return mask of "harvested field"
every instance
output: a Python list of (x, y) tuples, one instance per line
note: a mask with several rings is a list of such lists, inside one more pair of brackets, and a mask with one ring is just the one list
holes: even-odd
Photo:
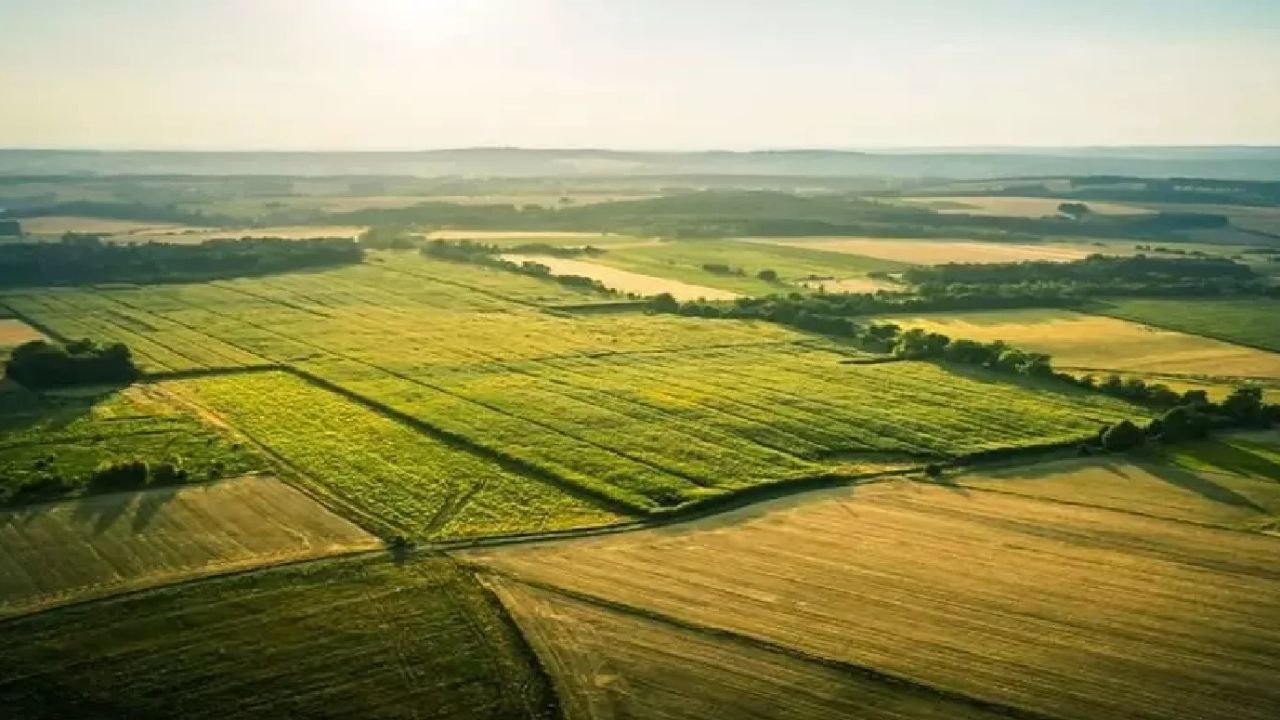
[(88, 233), (112, 235), (129, 235), (150, 232), (179, 232), (192, 229), (179, 224), (121, 220), (103, 218), (60, 216), (45, 216), (41, 217), (22, 218), (20, 221), (24, 232), (33, 235), (61, 235), (68, 232), (77, 233)]
[(948, 263), (993, 263), (1041, 260), (1068, 262), (1084, 258), (1093, 251), (1080, 247), (1017, 243), (999, 243), (958, 239), (954, 240), (925, 240), (897, 238), (809, 237), (805, 238), (758, 238), (751, 241), (863, 256), (902, 263), (924, 265)]
[(1152, 210), (1135, 205), (1089, 200), (1079, 200), (1031, 197), (991, 196), (941, 196), (901, 198), (903, 203), (931, 206), (938, 212), (946, 214), (961, 214), (1032, 218), (1058, 216), (1058, 206), (1064, 202), (1081, 202), (1087, 205), (1093, 213), (1101, 215), (1136, 215), (1153, 214)]
[(605, 537), (467, 552), (467, 560), (545, 589), (775, 646), (912, 680), (932, 687), (1054, 718), (1077, 717), (1099, 720), (1270, 720), (1280, 705), (1280, 539), (1031, 498), (898, 481), (796, 497), (682, 526)]
[(0, 317), (0, 355), (4, 355), (14, 347), (33, 340), (46, 339), (42, 333), (20, 320)]
[(585, 276), (598, 280), (607, 287), (621, 292), (647, 296), (668, 293), (680, 300), (730, 300), (739, 296), (735, 293), (711, 287), (693, 285), (675, 280), (636, 273), (582, 260), (546, 256), (510, 254), (501, 255), (505, 259), (519, 263), (529, 261), (548, 266), (554, 274)]
[[(905, 328), (917, 327), (954, 337), (986, 341), (1003, 340), (1022, 349), (1052, 354), (1055, 367), (1072, 370), (1106, 371), (1110, 370), (1211, 378), (1247, 378), (1280, 379), (1280, 355), (1195, 335), (1152, 327), (1114, 318), (1083, 314), (1065, 310), (1028, 310), (986, 311), (883, 316), (875, 320), (896, 323)], [(1179, 303), (1177, 308), (1194, 307), (1195, 303)]]
[(930, 695), (913, 688), (799, 658), (778, 649), (702, 633), (645, 616), (583, 601), (508, 579), (494, 577), (488, 580), (538, 655), (556, 687), (567, 720), (722, 720), (726, 719), (819, 720), (856, 717), (862, 720), (1000, 718), (1004, 715), (968, 706), (954, 699)]
[(366, 226), (342, 225), (301, 225), (299, 226), (279, 226), (184, 230), (160, 229), (146, 230), (136, 233), (135, 240), (150, 240), (158, 242), (187, 243), (196, 243), (218, 239), (238, 239), (244, 237), (269, 237), (289, 239), (303, 239), (325, 237), (341, 237), (354, 238), (366, 230)]
[(381, 544), (376, 538), (337, 516), (298, 491), (273, 478), (252, 476), (209, 484), (118, 493), (0, 512), (0, 574), (5, 580), (0, 591), (0, 616), (43, 610), (56, 605), (208, 575), (377, 547)]
[(441, 558), (396, 563), (385, 559), (360, 558), (314, 563), (193, 583), (0, 622), (0, 700), (7, 717), (37, 720), (152, 718), (276, 720), (283, 718), (376, 718), (384, 720), (548, 720), (557, 717), (555, 700), (512, 628), (474, 581)]
[(1270, 529), (1280, 514), (1280, 449), (1271, 446), (1270, 458), (1265, 448), (1245, 440), (1215, 440), (1175, 449), (1182, 459), (1139, 455), (1140, 462), (1114, 457), (1075, 459), (961, 475), (954, 479), (960, 485), (1127, 511), (1180, 520), (1248, 529)]

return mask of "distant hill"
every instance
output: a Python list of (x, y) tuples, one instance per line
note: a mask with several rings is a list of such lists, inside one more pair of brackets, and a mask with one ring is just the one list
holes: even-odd
[(1195, 177), (1248, 180), (1280, 180), (1280, 147), (1120, 147), (1116, 148), (1025, 148), (939, 149), (865, 152), (826, 150), (638, 152), (586, 149), (477, 148), (407, 152), (174, 152), (152, 151), (0, 150), (0, 175), (112, 175), (116, 174), (265, 175), (365, 175), (513, 177), (677, 175), (876, 176), (899, 178), (977, 178), (1040, 175), (1122, 175), (1146, 177)]

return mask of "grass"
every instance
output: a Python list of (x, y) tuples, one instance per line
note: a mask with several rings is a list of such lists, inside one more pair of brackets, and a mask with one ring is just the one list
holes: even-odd
[(311, 499), (273, 478), (250, 476), (210, 484), (119, 493), (0, 512), (0, 575), (6, 579), (0, 591), (0, 616), (44, 610), (52, 606), (197, 577), (264, 565), (374, 548), (380, 544), (375, 538), (335, 515)]
[(37, 395), (14, 387), (0, 393), (0, 488), (0, 505), (100, 491), (87, 484), (92, 471), (105, 462), (139, 460), (152, 464), (175, 461), (185, 469), (190, 480), (199, 481), (243, 474), (262, 467), (260, 460), (234, 444), (188, 412), (140, 388), (100, 395), (78, 396)]
[[(1251, 378), (1280, 379), (1280, 355), (1253, 349), (1187, 333), (1155, 328), (1124, 320), (1063, 310), (1034, 309), (1026, 310), (930, 313), (918, 315), (886, 316), (877, 320), (897, 323), (905, 328), (918, 327), (956, 337), (987, 341), (1004, 340), (1018, 347), (1052, 355), (1056, 366), (1065, 369), (1096, 371), (1119, 371), (1210, 378)], [(1184, 310), (1195, 312), (1196, 302), (1179, 301), (1165, 308), (1170, 315)]]
[(997, 713), (966, 706), (953, 699), (931, 696), (913, 688), (799, 658), (779, 650), (705, 634), (636, 613), (629, 613), (501, 578), (488, 579), (551, 675), (567, 720), (622, 720), (641, 717), (650, 720), (722, 720), (726, 718), (785, 718), (789, 720), (860, 718), (867, 720), (987, 718), (1004, 717)]
[(1182, 300), (1142, 299), (1118, 299), (1096, 304), (1091, 311), (1101, 314), (1217, 339), (1242, 345), (1280, 352), (1280, 300), (1257, 298), (1205, 299)]
[[(691, 240), (613, 249), (596, 258), (592, 262), (642, 274), (671, 279), (686, 283), (711, 287), (745, 295), (763, 295), (802, 289), (801, 282), (812, 277), (835, 278), (864, 277), (869, 271), (894, 271), (903, 269), (905, 265), (889, 261), (801, 247), (722, 240)], [(765, 269), (775, 270), (779, 277), (778, 283), (761, 280), (755, 275)], [(703, 267), (708, 264), (721, 264), (731, 267), (731, 273), (711, 272)]]
[(466, 560), (536, 587), (699, 631), (901, 678), (965, 697), (1052, 717), (1232, 720), (1265, 720), (1280, 706), (1280, 626), (1280, 563), (1271, 537), (1003, 494), (898, 481), (784, 499), (673, 528), (553, 543), (469, 551)]
[(256, 373), (164, 383), (166, 390), (195, 401), (236, 428), (283, 465), (312, 490), (333, 499), (371, 527), (424, 540), (552, 530), (617, 522), (620, 518), (594, 502), (568, 494), (555, 486), (512, 472), (491, 457), (437, 439), (291, 375), (280, 373)]
[(10, 716), (36, 720), (181, 717), (187, 719), (318, 717), (462, 720), (555, 718), (555, 700), (507, 621), (471, 579), (445, 560), (430, 559), (398, 565), (380, 559), (310, 564), (203, 582), (16, 619), (0, 624), (0, 701)]

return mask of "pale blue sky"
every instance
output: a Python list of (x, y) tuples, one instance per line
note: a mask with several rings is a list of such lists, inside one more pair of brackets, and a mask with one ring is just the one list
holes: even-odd
[(1175, 144), (1280, 144), (1280, 0), (0, 0), (0, 147), (59, 147), (237, 149), (415, 149), (483, 145), (551, 147), (698, 148)]

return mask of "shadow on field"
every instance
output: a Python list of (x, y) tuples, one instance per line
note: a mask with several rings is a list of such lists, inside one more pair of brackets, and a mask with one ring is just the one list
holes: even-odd
[(1220, 471), (1238, 475), (1252, 479), (1280, 482), (1280, 463), (1257, 450), (1262, 449), (1277, 453), (1277, 448), (1262, 443), (1243, 440), (1233, 440), (1229, 442), (1206, 443), (1193, 445), (1181, 450), (1179, 454), (1215, 468)]
[(79, 524), (91, 525), (94, 535), (101, 535), (118, 522), (129, 522), (131, 533), (139, 533), (147, 529), (161, 509), (175, 497), (180, 487), (174, 486), (145, 490), (120, 492), (88, 497), (70, 501), (75, 504), (71, 517)]
[(1202, 474), (1169, 465), (1152, 465), (1147, 468), (1154, 476), (1177, 487), (1194, 493), (1210, 501), (1242, 508), (1246, 508), (1259, 513), (1267, 513), (1266, 508), (1258, 505), (1247, 497), (1229, 488), (1219, 484)]

